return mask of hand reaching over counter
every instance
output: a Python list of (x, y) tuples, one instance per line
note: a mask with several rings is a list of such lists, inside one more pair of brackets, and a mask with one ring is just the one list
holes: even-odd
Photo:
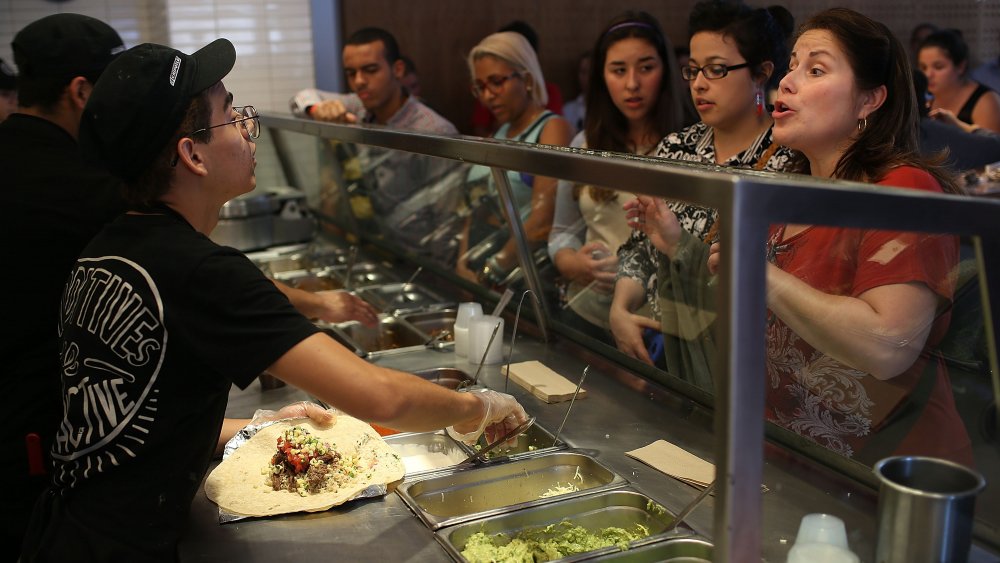
[(488, 443), (492, 443), (508, 433), (527, 420), (527, 415), (522, 406), (510, 395), (486, 389), (469, 392), (483, 403), (482, 415), (472, 420), (456, 424), (447, 428), (448, 434), (453, 438), (471, 445), (476, 443), (481, 435), (485, 432)]

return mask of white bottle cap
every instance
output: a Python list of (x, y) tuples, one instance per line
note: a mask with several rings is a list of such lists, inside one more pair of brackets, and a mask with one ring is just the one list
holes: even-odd
[(795, 544), (789, 552), (788, 563), (859, 563), (859, 558), (849, 550), (844, 522), (839, 518), (829, 514), (816, 513), (804, 516), (801, 521)]

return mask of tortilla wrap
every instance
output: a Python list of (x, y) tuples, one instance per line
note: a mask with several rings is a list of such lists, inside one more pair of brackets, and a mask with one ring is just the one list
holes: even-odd
[[(334, 425), (322, 429), (307, 418), (279, 422), (262, 429), (217, 466), (210, 474), (205, 483), (206, 496), (224, 511), (245, 516), (266, 516), (303, 511), (308, 512), (324, 511), (350, 500), (371, 485), (384, 485), (402, 479), (405, 473), (403, 462), (369, 425), (350, 416), (339, 414)], [(330, 444), (344, 459), (357, 454), (362, 469), (338, 486), (332, 480), (330, 489), (304, 496), (285, 490), (273, 491), (265, 471), (277, 449), (277, 438), (293, 426), (301, 426), (321, 440)]]

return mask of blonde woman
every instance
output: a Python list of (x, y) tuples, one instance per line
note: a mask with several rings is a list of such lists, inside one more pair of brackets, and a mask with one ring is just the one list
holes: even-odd
[[(472, 80), (472, 93), (495, 117), (501, 125), (493, 137), (497, 139), (564, 146), (569, 144), (572, 129), (563, 118), (545, 109), (547, 98), (544, 78), (535, 52), (524, 36), (513, 32), (499, 32), (486, 37), (468, 54), (468, 64)], [(530, 176), (512, 170), (508, 175), (516, 205), (520, 209), (526, 235), (529, 241), (538, 245), (546, 243), (552, 225), (556, 188), (556, 179)], [(494, 283), (502, 281), (517, 264), (513, 240), (508, 240), (500, 250), (487, 258), (478, 273), (470, 268), (465, 259), (470, 243), (467, 229), (461, 242), (457, 272), (467, 278)], [(477, 165), (469, 172), (470, 183), (489, 177), (489, 169)]]

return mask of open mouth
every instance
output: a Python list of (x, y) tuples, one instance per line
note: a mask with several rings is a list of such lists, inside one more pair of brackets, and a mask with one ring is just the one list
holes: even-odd
[(772, 113), (772, 116), (777, 118), (791, 113), (794, 111), (787, 104), (780, 100), (776, 100), (774, 104), (774, 109)]

